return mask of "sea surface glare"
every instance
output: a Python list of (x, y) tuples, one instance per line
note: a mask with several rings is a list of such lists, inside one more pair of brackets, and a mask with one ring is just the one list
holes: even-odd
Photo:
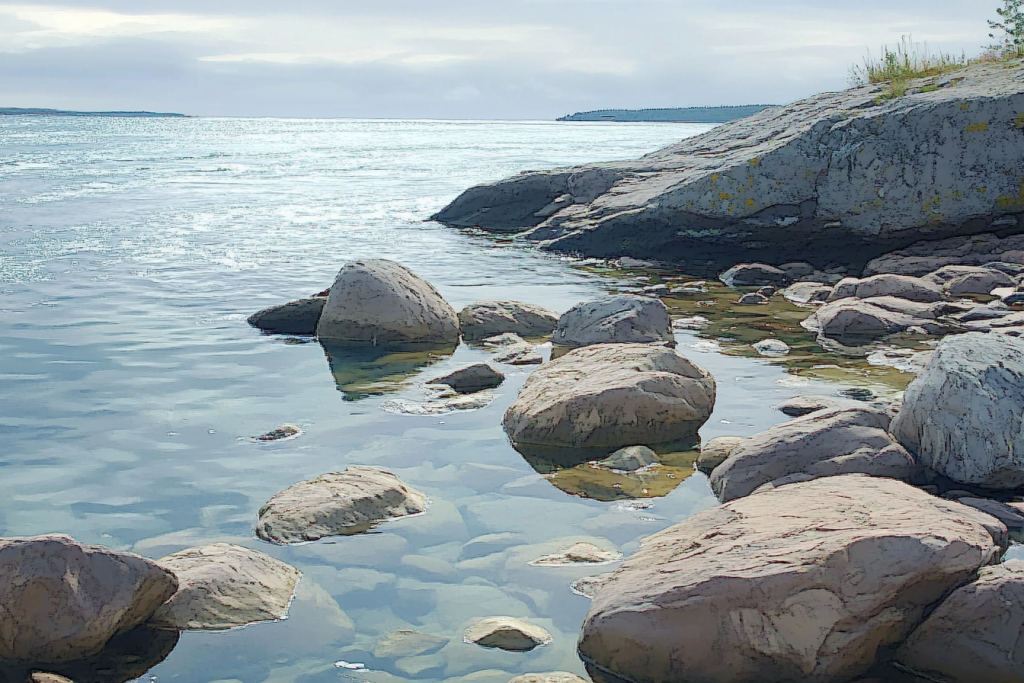
[[(560, 311), (607, 292), (609, 277), (501, 240), (423, 222), (465, 188), (524, 170), (634, 157), (710, 128), (706, 125), (239, 119), (129, 119), (9, 117), (0, 119), (0, 536), (26, 536), (52, 532), (153, 557), (221, 540), (253, 547), (299, 567), (305, 574), (289, 620), (222, 633), (185, 633), (171, 655), (150, 672), (161, 681), (271, 683), (364, 680), (380, 683), (446, 680), (503, 683), (518, 673), (560, 670), (583, 673), (574, 644), (589, 602), (569, 589), (571, 581), (615, 567), (532, 567), (528, 562), (581, 539), (632, 553), (640, 539), (715, 504), (704, 475), (680, 475), (663, 498), (607, 500), (581, 497), (587, 482), (552, 484), (509, 446), (499, 423), (531, 368), (511, 368), (494, 404), (482, 410), (431, 417), (390, 414), (379, 407), (390, 399), (423, 400), (420, 383), (491, 354), (464, 346), (430, 366), (336, 359), (333, 376), (320, 344), (260, 334), (244, 322), (252, 311), (324, 290), (345, 262), (365, 257), (394, 259), (433, 283), (456, 309), (480, 299), (519, 299)], [(271, 495), (297, 482), (352, 464), (384, 466), (433, 498), (428, 514), (383, 525), (374, 533), (289, 548), (262, 543), (252, 535), (257, 511)], [(695, 350), (682, 342), (679, 349), (717, 376), (719, 405), (701, 436), (750, 435), (784, 419), (770, 404), (800, 391), (781, 382), (786, 371), (763, 361)], [(554, 643), (527, 653), (500, 652), (462, 643), (460, 630), (470, 618), (501, 615), (531, 619), (553, 633)], [(397, 658), (376, 658), (375, 642), (398, 628), (452, 637), (440, 651)], [(267, 444), (251, 440), (287, 422), (305, 430), (299, 438)], [(371, 672), (345, 668), (341, 663), (364, 664)]]

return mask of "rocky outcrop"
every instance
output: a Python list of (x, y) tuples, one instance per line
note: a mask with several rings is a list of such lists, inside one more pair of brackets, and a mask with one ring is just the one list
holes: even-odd
[(78, 660), (98, 654), (114, 636), (126, 633), (147, 620), (177, 589), (178, 583), (173, 574), (145, 558), (100, 547), (81, 544), (64, 535), (48, 535), (29, 538), (0, 539), (0, 660), (54, 663)]
[(248, 324), (268, 333), (300, 335), (311, 335), (315, 334), (327, 297), (318, 295), (313, 297), (305, 298), (282, 305), (269, 307), (250, 316), (247, 320)]
[(468, 190), (433, 218), (447, 224), (515, 232), (549, 250), (603, 258), (626, 256), (685, 264), (688, 273), (717, 272), (743, 260), (777, 264), (801, 260), (819, 268), (839, 263), (856, 274), (871, 259), (927, 239), (992, 232), (1023, 233), (1024, 195), (1019, 161), (1024, 155), (1024, 140), (1015, 121), (1024, 107), (1024, 66), (978, 65), (910, 83), (906, 96), (880, 101), (883, 86), (872, 85), (819, 95), (727, 124), (634, 161), (603, 163), (521, 175)]
[(524, 652), (549, 643), (553, 640), (550, 633), (540, 626), (517, 618), (500, 616), (480, 619), (475, 621), (464, 630), (463, 642), (515, 652)]
[(571, 448), (600, 448), (615, 449), (639, 443), (660, 444), (692, 437), (710, 415), (715, 401), (715, 382), (709, 373), (671, 349), (641, 344), (600, 344), (575, 350), (541, 367), (528, 378), (520, 394), (504, 416), (504, 428), (514, 444)]
[(431, 384), (448, 386), (459, 394), (468, 394), (494, 388), (501, 385), (505, 378), (504, 375), (485, 363), (476, 363), (445, 376), (430, 381)]
[(995, 519), (954, 502), (938, 499), (896, 480), (846, 475), (793, 484), (738, 500), (701, 513), (648, 539), (598, 590), (580, 635), (579, 652), (591, 669), (635, 681), (717, 681), (725, 683), (782, 681), (817, 683), (852, 680), (871, 668), (881, 650), (900, 643), (923, 621), (930, 606), (1001, 555), (1006, 530)]
[(413, 344), (456, 345), (460, 337), (458, 315), (431, 285), (401, 265), (384, 259), (367, 259), (349, 263), (340, 270), (332, 286), (316, 330), (318, 337), (335, 342), (351, 342), (370, 345)]
[(913, 457), (887, 433), (890, 419), (885, 412), (865, 407), (855, 407), (820, 411), (770, 428), (745, 440), (711, 473), (711, 486), (720, 500), (727, 501), (749, 495), (764, 484), (794, 474), (822, 477), (858, 473), (906, 480), (914, 474), (916, 466)]
[(275, 495), (260, 509), (256, 532), (261, 539), (280, 544), (299, 543), (336, 535), (349, 535), (364, 532), (382, 522), (400, 517), (422, 513), (427, 509), (427, 497), (421, 492), (406, 485), (393, 474), (380, 468), (350, 465), (345, 471), (322, 475), (312, 480), (299, 482)]
[[(968, 236), (960, 236), (936, 240), (921, 241), (904, 248), (876, 258), (868, 263), (863, 272), (867, 275), (882, 273), (895, 273), (918, 276), (923, 276), (947, 265), (983, 266), (996, 262), (1009, 262), (1013, 264), (1024, 264), (1024, 235), (1014, 235), (1001, 238), (992, 232)], [(1016, 229), (1017, 219), (1009, 215), (996, 220), (994, 227), (1011, 231)]]
[(262, 622), (286, 619), (300, 573), (297, 569), (262, 553), (231, 544), (219, 543), (181, 551), (160, 559), (157, 563), (175, 575), (179, 582), (178, 590), (149, 620), (150, 625), (178, 630), (221, 630)]
[(850, 297), (861, 299), (875, 297), (894, 297), (926, 303), (941, 301), (943, 297), (943, 287), (928, 280), (901, 275), (881, 274), (862, 279), (848, 278), (842, 280), (834, 286), (832, 293), (828, 296), (827, 302)]
[(1024, 648), (1021, 644), (1021, 634), (1024, 630), (1024, 561), (1014, 560), (998, 566), (983, 568), (977, 580), (953, 592), (910, 637), (897, 653), (897, 660), (907, 668), (926, 675), (928, 679), (954, 683), (972, 683), (980, 681), (1007, 683), (1024, 683)]
[(513, 333), (522, 337), (533, 338), (550, 336), (558, 320), (558, 315), (538, 305), (514, 301), (480, 301), (467, 306), (457, 314), (463, 335), (467, 341), (479, 340), (505, 333)]
[(968, 333), (942, 339), (931, 360), (906, 389), (902, 410), (893, 421), (892, 431), (896, 438), (927, 467), (957, 482), (993, 489), (1012, 489), (1024, 487), (1024, 340), (1006, 335)]
[(552, 340), (554, 344), (566, 346), (583, 346), (606, 343), (645, 343), (660, 342), (674, 345), (674, 336), (667, 308), (661, 300), (630, 295), (617, 295), (579, 304), (570, 309), (559, 318)]

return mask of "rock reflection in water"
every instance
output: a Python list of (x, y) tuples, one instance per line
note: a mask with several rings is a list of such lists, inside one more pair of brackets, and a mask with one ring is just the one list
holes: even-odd
[(420, 345), (389, 345), (374, 346), (333, 342), (320, 340), (329, 364), (330, 370), (339, 389), (343, 394), (346, 401), (353, 401), (397, 390), (410, 377), (423, 368), (446, 358), (454, 352), (454, 347), (440, 347)]
[(77, 661), (57, 664), (35, 663), (11, 663), (0, 661), (0, 683), (26, 683), (33, 672), (55, 673), (77, 683), (124, 683), (138, 678), (166, 659), (177, 645), (180, 635), (178, 631), (157, 629), (140, 626), (130, 631), (113, 638), (100, 653), (89, 658)]
[(688, 443), (684, 446), (677, 444), (654, 448), (658, 455), (658, 464), (633, 472), (619, 471), (596, 465), (595, 461), (605, 458), (609, 455), (607, 450), (584, 449), (574, 450), (520, 446), (516, 447), (528, 464), (554, 486), (569, 495), (606, 502), (628, 499), (665, 497), (695, 472), (694, 464), (700, 453)]

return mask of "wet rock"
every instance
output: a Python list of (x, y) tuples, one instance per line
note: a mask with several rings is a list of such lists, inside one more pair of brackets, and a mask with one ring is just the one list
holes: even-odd
[(722, 273), (718, 278), (729, 287), (740, 286), (784, 285), (789, 279), (785, 271), (770, 265), (759, 263), (749, 263), (747, 264), (738, 264)]
[(672, 325), (673, 329), (688, 330), (692, 330), (697, 331), (705, 329), (710, 323), (709, 319), (703, 316), (695, 316), (691, 317), (678, 318), (672, 321)]
[(841, 400), (823, 396), (798, 396), (776, 406), (776, 409), (791, 417), (799, 417), (823, 410), (845, 407), (851, 407), (855, 405), (851, 401), (845, 400)]
[(573, 593), (592, 600), (600, 588), (610, 580), (615, 572), (610, 572), (593, 576), (583, 577), (574, 581), (570, 585), (570, 589)]
[(425, 512), (428, 500), (423, 493), (406, 485), (393, 474), (380, 468), (357, 466), (351, 466), (341, 472), (325, 474), (312, 480), (299, 482), (275, 495), (260, 509), (256, 532), (262, 540), (283, 544), (297, 543), (316, 540), (328, 536), (362, 533), (384, 521)]
[(532, 566), (564, 566), (605, 564), (622, 559), (622, 553), (615, 550), (608, 550), (586, 542), (575, 544), (557, 553), (543, 556), (531, 562)]
[(1024, 486), (1024, 341), (1010, 336), (968, 333), (945, 338), (938, 345), (932, 359), (907, 388), (902, 409), (893, 421), (892, 430), (897, 439), (927, 467), (957, 482), (993, 489), (1014, 489)]
[(463, 335), (468, 340), (479, 340), (510, 332), (523, 337), (545, 337), (550, 336), (558, 320), (558, 315), (553, 312), (538, 305), (514, 301), (480, 301), (467, 306), (457, 314)]
[(147, 620), (177, 589), (178, 583), (173, 574), (142, 557), (97, 546), (84, 545), (65, 535), (56, 534), (27, 538), (0, 538), (0, 660), (66, 663), (95, 655), (116, 635), (125, 633)]
[(179, 580), (178, 591), (160, 607), (148, 622), (154, 626), (179, 630), (222, 630), (255, 623), (285, 619), (294, 594), (296, 584), (301, 574), (297, 569), (265, 554), (231, 544), (219, 543), (174, 553), (158, 560), (158, 564), (174, 574)]
[(740, 305), (765, 305), (769, 303), (769, 298), (760, 293), (753, 292), (742, 295), (736, 303)]
[(468, 643), (515, 652), (529, 651), (552, 642), (552, 636), (542, 627), (522, 620), (510, 617), (491, 617), (478, 620), (466, 628), (464, 632), (464, 641)]
[(607, 458), (598, 462), (597, 464), (610, 469), (625, 471), (636, 471), (658, 463), (657, 453), (645, 446), (629, 446), (616, 451)]
[(586, 680), (574, 674), (566, 672), (550, 672), (552, 673), (528, 674), (523, 674), (510, 680), (509, 683), (588, 683)]
[(927, 675), (929, 679), (953, 683), (972, 683), (979, 681), (1018, 683), (1024, 680), (1024, 649), (1020, 645), (1020, 635), (1024, 628), (1024, 561), (1012, 560), (1001, 565), (982, 568), (978, 579), (952, 592), (898, 650), (896, 657), (901, 664), (913, 671)]
[(446, 376), (432, 380), (431, 384), (440, 384), (449, 386), (460, 394), (467, 394), (498, 387), (504, 380), (504, 375), (485, 363), (477, 363), (456, 371)]
[(475, 394), (450, 396), (440, 395), (427, 401), (416, 401), (405, 399), (394, 399), (383, 402), (379, 405), (380, 409), (391, 414), (418, 416), (429, 416), (444, 415), (449, 413), (481, 409), (489, 406), (495, 400), (496, 396), (489, 392), (480, 392)]
[(791, 350), (787, 343), (777, 339), (766, 339), (751, 345), (757, 353), (762, 356), (777, 357), (788, 355)]
[(747, 439), (730, 454), (727, 460), (713, 471), (710, 478), (712, 488), (721, 501), (729, 501), (749, 495), (762, 485), (789, 475), (800, 474), (818, 477), (857, 473), (907, 480), (915, 471), (915, 460), (886, 432), (891, 418), (884, 412), (864, 407), (849, 407), (817, 412), (770, 428)]
[(832, 292), (833, 288), (817, 282), (798, 282), (789, 286), (783, 291), (783, 295), (786, 299), (795, 303), (817, 303), (824, 302)]
[(671, 349), (641, 344), (603, 344), (577, 349), (541, 367), (528, 378), (517, 399), (505, 414), (503, 422), (506, 432), (515, 444), (577, 448), (618, 448), (639, 443), (659, 444), (689, 438), (708, 418), (715, 403), (715, 382), (709, 373)]
[(440, 635), (424, 633), (408, 629), (399, 629), (388, 634), (377, 641), (373, 651), (373, 656), (378, 659), (391, 659), (416, 656), (433, 653), (440, 649), (449, 642), (450, 638)]
[(254, 441), (263, 442), (271, 442), (292, 439), (300, 436), (303, 432), (300, 428), (294, 425), (284, 424), (279, 427), (269, 432), (257, 437), (252, 438)]
[(714, 438), (702, 445), (700, 455), (695, 464), (696, 469), (709, 475), (715, 468), (722, 464), (737, 447), (746, 440), (742, 437), (723, 436)]
[(460, 336), (458, 316), (431, 285), (399, 264), (384, 259), (366, 259), (347, 264), (340, 271), (332, 287), (317, 328), (317, 334), (321, 339), (377, 345), (386, 344), (457, 344)]
[(827, 300), (831, 301), (851, 297), (863, 299), (867, 298), (888, 296), (926, 303), (936, 302), (942, 300), (943, 291), (941, 286), (927, 280), (908, 276), (891, 274), (881, 274), (862, 279), (847, 278), (837, 283)]
[(701, 513), (650, 538), (598, 591), (583, 626), (578, 649), (584, 661), (625, 680), (790, 681), (847, 681), (867, 672), (881, 649), (900, 643), (923, 619), (932, 604), (999, 556), (1001, 548), (988, 529), (999, 522), (966, 506), (938, 499), (892, 479), (847, 475), (794, 484), (734, 501)]
[(949, 327), (935, 321), (935, 311), (930, 306), (893, 297), (879, 297), (868, 299), (844, 299), (824, 304), (800, 324), (805, 328), (827, 338), (849, 341), (853, 344), (860, 344), (914, 328), (919, 328), (930, 334), (945, 332)]
[(517, 366), (532, 365), (542, 364), (544, 360), (543, 356), (537, 351), (533, 345), (527, 344), (519, 346), (514, 346), (506, 347), (497, 353), (493, 358), (494, 362)]
[(282, 305), (269, 307), (250, 316), (247, 320), (248, 324), (265, 332), (272, 333), (298, 335), (314, 335), (328, 297), (322, 295), (298, 300)]
[(629, 295), (617, 295), (579, 304), (561, 316), (552, 337), (553, 343), (565, 346), (583, 346), (606, 343), (643, 343), (662, 342), (674, 344), (674, 338), (667, 308), (660, 300)]

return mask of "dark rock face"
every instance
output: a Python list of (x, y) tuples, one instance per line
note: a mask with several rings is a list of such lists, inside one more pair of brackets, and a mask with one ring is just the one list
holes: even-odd
[[(983, 233), (1024, 234), (1024, 201), (1020, 173), (1004, 173), (1004, 169), (1016, 169), (1024, 152), (1024, 137), (1012, 123), (1024, 106), (1024, 70), (978, 67), (957, 71), (955, 88), (950, 75), (912, 83), (908, 95), (877, 105), (877, 85), (820, 95), (784, 107), (769, 109), (633, 161), (597, 164), (521, 175), (496, 183), (470, 189), (433, 218), (447, 224), (518, 233), (548, 250), (604, 258), (630, 257), (683, 264), (691, 274), (706, 275), (745, 260), (779, 264), (797, 261), (821, 268), (839, 264), (857, 273), (872, 259), (922, 240)], [(898, 167), (891, 179), (878, 173), (878, 161)], [(923, 93), (914, 89), (930, 85), (939, 88)]]
[(269, 333), (300, 335), (314, 335), (327, 299), (326, 297), (317, 296), (302, 299), (278, 306), (269, 307), (250, 316), (246, 321), (252, 326)]

